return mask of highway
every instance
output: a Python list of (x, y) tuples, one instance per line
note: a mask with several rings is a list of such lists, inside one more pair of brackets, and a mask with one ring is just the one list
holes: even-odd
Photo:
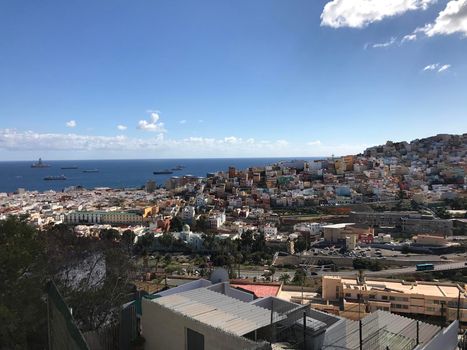
[[(444, 271), (449, 270), (462, 269), (467, 268), (467, 265), (465, 265), (465, 262), (453, 262), (455, 263), (434, 264), (434, 270), (422, 271), (416, 271), (416, 266), (405, 267), (403, 268), (389, 269), (378, 271), (365, 271), (365, 275), (370, 276), (377, 276), (396, 275), (412, 273), (419, 273), (437, 271)], [(318, 275), (323, 275), (346, 276), (352, 276), (356, 274), (356, 270), (348, 270), (344, 271), (334, 272), (326, 271), (318, 272)]]
[[(380, 276), (397, 275), (413, 273), (420, 273), (436, 271), (441, 271), (461, 269), (467, 269), (465, 262), (454, 262), (450, 263), (440, 263), (434, 265), (434, 270), (422, 271), (416, 271), (416, 266), (405, 267), (401, 268), (384, 269), (380, 271), (365, 271), (365, 276)], [(314, 272), (318, 274), (309, 276), (310, 277), (320, 277), (324, 275), (339, 276), (355, 276), (357, 272), (356, 270), (344, 270), (336, 272), (328, 271), (317, 267)], [(255, 277), (259, 279), (264, 272), (260, 270), (241, 270), (240, 274), (242, 278), (251, 278)], [(277, 279), (281, 274), (286, 273), (290, 275), (290, 279), (294, 278), (295, 270), (284, 270), (275, 272), (274, 279)]]

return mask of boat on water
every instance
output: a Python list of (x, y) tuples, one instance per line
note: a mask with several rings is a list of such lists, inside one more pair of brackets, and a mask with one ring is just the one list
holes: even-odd
[(31, 168), (45, 168), (50, 167), (50, 165), (45, 163), (44, 164), (41, 158), (39, 158), (38, 162), (31, 164)]
[(83, 173), (97, 173), (100, 171), (97, 169), (87, 169), (83, 170)]
[(164, 169), (166, 170), (156, 171), (154, 171), (153, 174), (156, 175), (169, 174), (173, 174), (173, 171), (168, 169)]
[(66, 176), (62, 175), (58, 175), (60, 176), (48, 176), (44, 177), (44, 180), (48, 181), (55, 180), (65, 180), (67, 179)]
[(68, 166), (66, 167), (61, 167), (61, 169), (66, 170), (74, 169), (78, 169), (78, 166)]
[(175, 171), (179, 171), (184, 169), (184, 166), (180, 165), (178, 165), (170, 170)]

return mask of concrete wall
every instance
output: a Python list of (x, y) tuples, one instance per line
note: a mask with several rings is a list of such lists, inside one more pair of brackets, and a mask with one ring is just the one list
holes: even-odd
[(212, 284), (210, 281), (203, 279), (198, 279), (200, 280), (195, 280), (191, 282), (186, 283), (174, 288), (169, 289), (158, 293), (155, 294), (161, 297), (175, 294), (195, 289), (209, 286)]
[(224, 294), (235, 299), (240, 300), (244, 302), (250, 302), (250, 301), (254, 300), (254, 296), (250, 293), (244, 292), (235, 288), (230, 287), (230, 286), (229, 282), (221, 282), (210, 287), (207, 289), (214, 291)]
[(186, 327), (204, 335), (204, 350), (216, 350), (220, 349), (231, 350), (243, 349), (247, 350), (258, 349), (265, 350), (270, 348), (267, 343), (257, 343), (249, 340), (243, 337), (234, 335), (192, 319), (168, 309), (150, 300), (143, 299), (142, 306), (143, 310), (142, 325), (142, 332), (145, 339), (145, 350), (181, 350), (186, 349)]

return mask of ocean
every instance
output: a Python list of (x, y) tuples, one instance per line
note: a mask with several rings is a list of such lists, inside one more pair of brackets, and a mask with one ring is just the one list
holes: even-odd
[[(306, 160), (321, 159), (317, 157), (311, 157), (289, 158), (228, 158), (206, 159), (165, 159), (143, 160), (106, 160), (52, 161), (42, 160), (51, 166), (46, 168), (31, 168), (32, 161), (0, 161), (0, 192), (13, 192), (20, 188), (39, 191), (54, 190), (59, 191), (70, 186), (82, 186), (89, 189), (96, 187), (127, 188), (135, 188), (143, 186), (150, 179), (155, 180), (157, 185), (164, 185), (165, 181), (173, 176), (181, 176), (189, 174), (196, 176), (206, 176), (208, 172), (227, 171), (229, 166), (233, 166), (241, 170), (254, 166), (263, 166), (283, 160), (290, 160), (295, 159)], [(153, 171), (175, 168), (178, 164), (184, 166), (183, 170), (172, 172), (174, 174), (154, 175)], [(44, 176), (59, 176), (64, 174), (67, 180), (59, 180), (45, 181)], [(98, 172), (84, 173), (85, 169), (98, 169)], [(70, 167), (75, 165), (78, 169), (60, 169), (64, 167)]]

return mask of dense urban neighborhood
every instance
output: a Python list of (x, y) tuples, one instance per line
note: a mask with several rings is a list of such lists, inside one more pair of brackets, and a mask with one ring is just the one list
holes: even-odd
[[(467, 329), (467, 254), (467, 134), (461, 135), (440, 135), (410, 142), (391, 142), (367, 149), (361, 154), (315, 160), (288, 160), (261, 167), (238, 169), (232, 167), (200, 177), (188, 175), (174, 176), (162, 184), (149, 180), (139, 188), (99, 188), (67, 187), (60, 191), (39, 192), (21, 188), (13, 193), (0, 193), (1, 247), (3, 286), (12, 292), (1, 296), (1, 302), (10, 305), (26, 292), (48, 295), (49, 320), (36, 318), (45, 305), (26, 305), (23, 310), (36, 333), (0, 333), (11, 344), (18, 342), (31, 347), (32, 341), (48, 323), (49, 337), (37, 342), (37, 348), (51, 341), (58, 350), (61, 336), (77, 349), (182, 349), (188, 341), (188, 349), (240, 349), (287, 349), (286, 344), (309, 349), (335, 349), (365, 344), (365, 349), (438, 349), (439, 343), (454, 344), (462, 340), (457, 331)], [(19, 328), (21, 317), (0, 310), (0, 318)], [(29, 259), (13, 262), (8, 254), (25, 254)], [(363, 338), (357, 335), (362, 322), (368, 327)], [(30, 290), (16, 293), (23, 283), (28, 283)], [(22, 279), (26, 272), (38, 279)], [(389, 347), (373, 347), (372, 340)]]

